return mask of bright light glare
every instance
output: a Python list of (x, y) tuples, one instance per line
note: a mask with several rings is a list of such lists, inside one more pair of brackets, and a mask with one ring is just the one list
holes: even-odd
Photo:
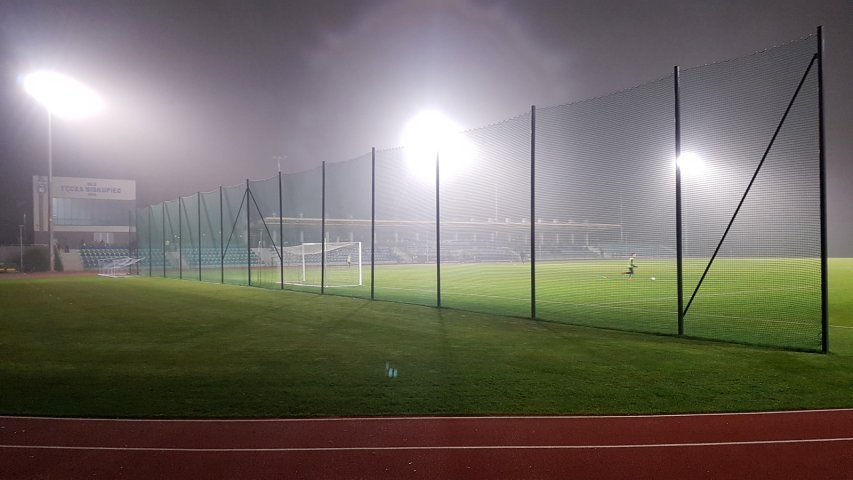
[(55, 116), (68, 119), (82, 118), (96, 113), (103, 108), (103, 100), (93, 91), (79, 82), (65, 75), (49, 71), (38, 71), (26, 75), (23, 79), (23, 86), (26, 92)]
[(438, 153), (440, 164), (440, 175), (442, 183), (458, 175), (465, 170), (474, 162), (475, 148), (472, 142), (461, 133), (462, 127), (441, 113), (436, 111), (425, 111), (418, 114), (406, 123), (402, 136), (402, 143), (405, 148), (406, 156), (406, 161), (411, 172), (423, 182), (435, 184), (435, 160)]
[(699, 155), (693, 152), (682, 152), (676, 164), (677, 168), (679, 168), (683, 176), (691, 178), (701, 177), (708, 172), (708, 166)]

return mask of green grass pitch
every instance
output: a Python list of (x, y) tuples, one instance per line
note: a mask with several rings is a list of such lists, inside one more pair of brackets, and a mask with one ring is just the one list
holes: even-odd
[[(675, 327), (674, 272), (670, 262), (642, 261), (634, 281), (623, 277), (624, 262), (537, 263), (537, 308), (543, 323), (504, 315), (529, 316), (529, 265), (442, 266), (442, 303), (450, 309), (278, 290), (274, 274), (258, 269), (253, 280), (269, 289), (154, 278), (66, 277), (0, 280), (0, 386), (0, 414), (142, 417), (274, 417), (332, 415), (642, 413), (851, 407), (853, 386), (853, 259), (830, 260), (830, 351), (828, 355), (590, 328), (565, 322), (673, 334)], [(724, 339), (751, 333), (758, 344), (767, 339), (794, 349), (815, 343), (813, 317), (800, 324), (798, 312), (813, 314), (815, 262), (780, 260), (780, 265), (732, 260), (711, 272), (684, 323), (687, 334)], [(384, 267), (377, 271), (377, 299), (433, 304), (435, 267)], [(363, 287), (329, 289), (336, 294), (369, 296), (369, 275)], [(245, 272), (228, 271), (228, 281), (248, 283)], [(698, 263), (685, 268), (686, 283), (695, 282)], [(399, 372), (395, 379), (385, 374), (386, 361)], [(791, 274), (773, 278), (784, 265)]]

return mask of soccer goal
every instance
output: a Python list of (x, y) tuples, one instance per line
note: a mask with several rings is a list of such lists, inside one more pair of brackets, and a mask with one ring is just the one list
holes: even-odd
[[(324, 245), (320, 243), (307, 243), (283, 248), (284, 280), (285, 284), (319, 287), (324, 280), (325, 287), (350, 287), (361, 286), (363, 282), (363, 271), (362, 246), (361, 242), (328, 242)], [(325, 276), (320, 270), (325, 264)], [(322, 261), (325, 253), (325, 262)]]
[(120, 257), (113, 257), (99, 260), (98, 275), (102, 276), (115, 278), (122, 277), (127, 277), (131, 275), (132, 271), (131, 267), (137, 263), (143, 260), (143, 258), (135, 258), (124, 256)]

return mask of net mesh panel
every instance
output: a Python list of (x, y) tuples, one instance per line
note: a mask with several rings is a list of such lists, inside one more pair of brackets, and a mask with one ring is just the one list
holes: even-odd
[(357, 158), (342, 162), (326, 164), (326, 184), (325, 193), (327, 245), (325, 262), (326, 266), (325, 284), (328, 288), (327, 293), (368, 298), (370, 297), (370, 273), (371, 189), (371, 155), (367, 154)]
[(151, 207), (147, 207), (136, 210), (136, 257), (142, 259), (138, 264), (137, 274), (141, 276), (149, 276), (153, 273), (151, 270), (151, 252), (149, 248), (151, 240), (149, 236), (150, 232), (150, 220), (149, 213)]
[(424, 305), (436, 305), (436, 221), (435, 198), (435, 156), (424, 156), (404, 148), (376, 151), (375, 170), (376, 224), (375, 255), (375, 298)]
[(182, 273), (182, 279), (199, 280), (199, 208), (198, 204), (199, 200), (198, 195), (191, 195), (180, 198), (181, 221), (180, 226)]
[[(301, 246), (305, 244), (321, 243), (322, 191), (322, 168), (318, 167), (310, 170), (283, 175), (282, 184), (284, 211), (284, 283), (286, 289), (319, 292), (320, 288), (320, 255), (302, 255)], [(297, 247), (298, 253), (286, 247)]]
[(200, 211), (201, 219), (200, 243), (202, 263), (201, 276), (203, 282), (221, 282), (221, 248), (220, 244), (221, 236), (223, 230), (220, 225), (220, 193), (218, 189), (213, 191), (201, 193), (201, 207)]
[(488, 127), (463, 133), (440, 152), (441, 240), (441, 287), (442, 305), (462, 309), (519, 316), (529, 316), (531, 296), (530, 245), (530, 141), (531, 115), (526, 114)]
[(280, 243), (279, 238), (279, 176), (275, 176), (264, 180), (250, 181), (249, 187), (251, 192), (249, 207), (251, 212), (251, 235), (253, 258), (254, 262), (252, 268), (252, 286), (281, 289), (281, 264), (279, 250)]
[(179, 278), (181, 274), (181, 268), (179, 242), (180, 238), (179, 223), (179, 202), (176, 198), (175, 200), (164, 201), (165, 229), (165, 267), (166, 277), (173, 278)]
[[(673, 79), (668, 77), (629, 90), (573, 104), (537, 110), (536, 133), (536, 190), (537, 242), (536, 246), (537, 316), (544, 319), (611, 328), (675, 334), (677, 327), (677, 286), (675, 239), (674, 108)], [(631, 253), (636, 253), (634, 275), (628, 275)]]
[[(821, 325), (818, 102), (817, 65), (813, 66), (710, 270), (685, 317), (685, 333), (692, 336), (803, 349), (820, 349)], [(799, 83), (817, 49), (816, 39), (812, 37), (746, 57), (686, 70), (681, 74), (682, 124), (682, 153), (689, 152), (704, 163), (704, 168), (683, 164), (684, 292), (686, 305), (739, 203)]]
[(248, 285), (249, 281), (249, 271), (247, 247), (249, 241), (247, 227), (247, 215), (245, 199), (246, 188), (245, 183), (233, 186), (223, 187), (223, 200), (222, 207), (224, 250), (223, 256), (224, 270), (224, 281), (229, 284)]
[(165, 234), (163, 226), (164, 222), (164, 203), (158, 203), (150, 207), (151, 215), (150, 227), (151, 231), (151, 250), (152, 254), (151, 258), (152, 272), (152, 276), (165, 276), (165, 260), (164, 256)]

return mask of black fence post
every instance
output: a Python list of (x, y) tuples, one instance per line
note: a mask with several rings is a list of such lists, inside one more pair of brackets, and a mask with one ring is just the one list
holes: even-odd
[(675, 184), (676, 233), (677, 277), (677, 331), (679, 336), (684, 335), (683, 292), (683, 261), (682, 228), (682, 201), (680, 159), (681, 143), (680, 98), (680, 69), (676, 65), (673, 70), (674, 84), (674, 105), (675, 127)]
[(148, 216), (149, 218), (148, 225), (148, 275), (150, 278), (153, 274), (152, 269), (153, 258), (152, 247), (152, 236), (151, 236), (153, 228), (152, 226), (153, 224), (152, 213), (153, 207), (149, 206), (148, 208)]
[(819, 176), (820, 198), (820, 240), (821, 262), (821, 352), (827, 354), (829, 345), (828, 340), (828, 293), (827, 260), (826, 210), (825, 169), (825, 141), (824, 118), (823, 73), (823, 56), (824, 46), (822, 26), (817, 26), (817, 39), (818, 47), (817, 51), (818, 99), (819, 153)]
[(375, 300), (375, 248), (376, 250), (375, 241), (375, 147), (372, 147), (371, 152), (371, 232), (370, 242), (371, 248), (370, 271), (371, 275), (370, 286), (370, 296), (371, 300)]
[(536, 108), (533, 104), (531, 107), (531, 124), (530, 155), (530, 214), (531, 228), (530, 232), (531, 236), (530, 250), (531, 284), (531, 319), (536, 319), (536, 276), (535, 267), (536, 263), (535, 220), (535, 156)]
[(181, 198), (179, 195), (178, 200), (178, 218), (179, 230), (178, 234), (179, 252), (179, 279), (182, 279), (182, 231), (183, 203)]
[(440, 153), (436, 152), (435, 171), (435, 192), (436, 214), (436, 303), (437, 307), (441, 308), (441, 275), (440, 271), (441, 267), (441, 248), (440, 225), (441, 221), (440, 212)]
[(248, 281), (248, 285), (251, 286), (252, 284), (251, 253), (251, 239), (250, 206), (249, 197), (250, 193), (249, 186), (249, 180), (247, 177), (246, 182), (245, 200), (246, 202), (247, 226), (247, 233), (246, 237), (247, 245), (247, 263)]
[(224, 284), (224, 245), (223, 240), (224, 234), (223, 221), (224, 223), (223, 214), (223, 188), (220, 184), (219, 189), (219, 214), (220, 248), (220, 282)]
[[(128, 257), (133, 253), (133, 257), (139, 258), (138, 236), (138, 209), (135, 208), (129, 211)], [(139, 275), (139, 262), (134, 263), (137, 276)], [(133, 232), (131, 232), (131, 228), (133, 228)]]
[(166, 212), (165, 201), (161, 202), (162, 220), (162, 244), (163, 248), (162, 252), (163, 266), (163, 277), (166, 278), (166, 237), (165, 226), (166, 222), (165, 220), (166, 216)]
[(321, 280), (320, 293), (323, 294), (325, 285), (325, 210), (325, 185), (326, 163), (327, 162), (323, 161), (321, 171)]
[(202, 279), (202, 271), (201, 236), (201, 199), (200, 192), (197, 192), (197, 217), (198, 221), (197, 224), (198, 228), (197, 233), (197, 250), (198, 272), (198, 278), (200, 282)]
[(282, 180), (282, 174), (280, 169), (278, 173), (279, 199), (279, 242), (280, 264), (280, 289), (284, 290), (284, 261), (283, 259), (284, 255), (283, 222), (283, 211)]

